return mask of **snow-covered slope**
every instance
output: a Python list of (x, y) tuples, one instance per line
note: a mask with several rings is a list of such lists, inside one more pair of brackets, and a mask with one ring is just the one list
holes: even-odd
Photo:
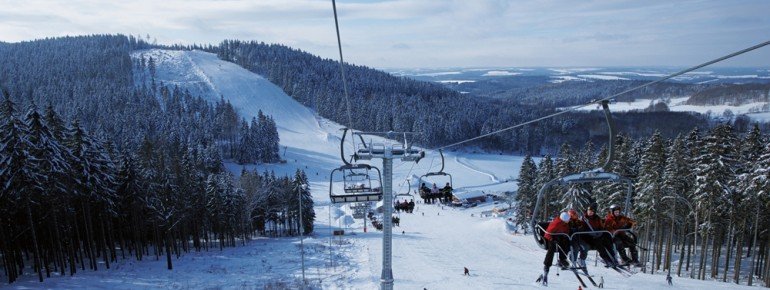
[(179, 86), (184, 89), (188, 89), (192, 94), (207, 98), (212, 102), (219, 101), (220, 96), (229, 101), (238, 109), (240, 114), (248, 120), (256, 116), (259, 110), (274, 117), (278, 127), (282, 145), (291, 146), (307, 149), (307, 144), (313, 144), (312, 140), (323, 140), (327, 137), (322, 133), (314, 115), (311, 111), (288, 96), (279, 88), (264, 78), (230, 62), (219, 60), (215, 54), (198, 51), (176, 51), (153, 49), (138, 51), (132, 54), (133, 58), (143, 56), (147, 59), (154, 58), (156, 65), (156, 81)]
[[(259, 110), (274, 117), (277, 123), (281, 146), (286, 146), (283, 157), (288, 164), (260, 165), (260, 169), (275, 170), (277, 174), (292, 174), (297, 167), (307, 171), (311, 182), (319, 188), (328, 188), (328, 177), (331, 170), (340, 166), (341, 162), (339, 155), (340, 125), (318, 116), (286, 94), (279, 88), (264, 78), (232, 63), (218, 59), (215, 54), (198, 51), (176, 51), (156, 49), (135, 51), (131, 56), (135, 58), (153, 58), (156, 64), (156, 81), (176, 85), (213, 102), (218, 101), (222, 98), (231, 102), (247, 120), (257, 115)], [(490, 159), (485, 155), (479, 155), (475, 158), (462, 157), (459, 161), (448, 152), (445, 172), (452, 173), (456, 187), (494, 185), (501, 183), (495, 179), (509, 180), (513, 178), (522, 159), (516, 156), (496, 156)], [(395, 162), (394, 175), (394, 191), (407, 191), (408, 187), (404, 181), (407, 177), (418, 177), (426, 172), (439, 170), (441, 164), (439, 156), (430, 151), (427, 157), (418, 164), (403, 164)], [(487, 166), (496, 163), (511, 165), (495, 173), (496, 178), (491, 181), (488, 173), (481, 172), (477, 169), (467, 169), (479, 166)], [(328, 191), (317, 190), (317, 200), (323, 202), (328, 202)], [(227, 165), (232, 171), (238, 173), (243, 166), (232, 164)], [(504, 187), (496, 187), (495, 190), (513, 190), (514, 183), (510, 183)], [(431, 182), (444, 183), (446, 180), (436, 179)], [(412, 178), (412, 183), (416, 184), (418, 179)], [(374, 165), (380, 164), (375, 160)]]
[[(250, 118), (260, 110), (276, 118), (282, 146), (287, 146), (286, 164), (260, 165), (259, 170), (270, 169), (280, 174), (290, 174), (299, 167), (308, 172), (315, 201), (316, 222), (314, 234), (304, 240), (306, 275), (311, 285), (327, 289), (378, 289), (382, 258), (382, 234), (371, 227), (364, 233), (364, 220), (350, 220), (351, 209), (347, 206), (328, 205), (329, 170), (339, 166), (339, 125), (317, 117), (263, 78), (217, 58), (210, 53), (149, 50), (135, 53), (156, 58), (159, 81), (176, 84), (215, 101), (222, 96), (236, 106), (244, 117)], [(400, 214), (402, 224), (393, 231), (393, 271), (396, 289), (542, 289), (533, 281), (542, 271), (543, 251), (537, 247), (531, 236), (513, 235), (507, 231), (504, 220), (484, 214), (501, 205), (490, 203), (466, 210), (419, 203), (413, 214)], [(81, 271), (74, 276), (52, 277), (39, 284), (34, 276), (26, 276), (20, 281), (10, 285), (10, 289), (261, 289), (270, 282), (272, 288), (300, 288), (295, 283), (302, 273), (298, 238), (257, 239), (241, 247), (185, 254), (174, 262), (175, 270), (167, 271), (163, 261), (155, 261), (150, 257), (140, 262), (129, 259), (113, 263), (111, 270)], [(464, 154), (448, 152), (444, 172), (453, 174), (455, 188), (491, 192), (516, 189), (515, 183), (507, 181), (517, 177), (522, 157), (490, 154)], [(597, 280), (603, 276), (607, 289), (660, 289), (665, 287), (665, 275), (638, 274), (627, 278), (601, 267), (590, 267)], [(438, 170), (441, 161), (435, 152), (429, 150), (427, 157), (418, 164), (394, 161), (394, 191), (405, 192), (408, 188), (403, 181), (409, 176), (413, 184), (425, 172)], [(676, 277), (673, 281), (676, 289), (741, 289), (745, 287), (727, 283), (700, 281)], [(552, 270), (550, 289), (576, 289), (578, 284), (573, 275)], [(344, 228), (347, 235), (331, 239), (330, 230)], [(462, 276), (463, 266), (470, 269), (471, 276)], [(230, 165), (230, 170), (239, 171), (241, 166)]]

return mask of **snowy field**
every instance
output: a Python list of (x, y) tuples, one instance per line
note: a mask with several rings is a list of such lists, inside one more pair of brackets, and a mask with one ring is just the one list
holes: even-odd
[[(315, 233), (304, 240), (305, 258), (305, 275), (313, 288), (336, 289), (378, 289), (382, 258), (382, 234), (369, 225), (365, 233), (363, 220), (351, 219), (352, 210), (347, 205), (330, 205), (328, 195), (330, 170), (340, 166), (339, 153), (340, 125), (320, 118), (282, 92), (268, 81), (233, 64), (221, 61), (209, 53), (150, 50), (135, 53), (156, 58), (159, 81), (177, 84), (217, 101), (223, 94), (248, 120), (260, 110), (276, 118), (286, 164), (259, 166), (259, 170), (274, 170), (278, 175), (291, 174), (299, 167), (307, 172), (316, 207)], [(400, 213), (401, 223), (393, 231), (393, 271), (395, 289), (543, 289), (534, 281), (541, 272), (544, 253), (535, 243), (532, 237), (508, 232), (504, 219), (481, 214), (504, 205), (488, 202), (476, 207), (465, 209), (418, 204), (413, 214)], [(108, 270), (78, 272), (74, 277), (53, 277), (40, 284), (32, 274), (11, 285), (0, 284), (2, 289), (262, 289), (269, 287), (296, 289), (301, 278), (300, 238), (292, 238), (258, 238), (238, 247), (199, 253), (187, 253), (174, 261), (175, 270), (166, 270), (164, 261), (148, 257), (143, 261), (121, 260)], [(452, 174), (455, 188), (461, 191), (481, 191), (492, 193), (516, 189), (515, 181), (523, 158), (517, 156), (447, 152), (445, 172)], [(597, 280), (604, 278), (606, 289), (667, 289), (664, 273), (653, 275), (640, 273), (628, 278), (600, 266), (589, 268)], [(403, 192), (409, 188), (404, 181), (408, 179), (414, 184), (420, 175), (439, 169), (441, 161), (436, 152), (428, 150), (426, 158), (417, 164), (394, 161), (394, 191)], [(726, 283), (694, 280), (674, 277), (675, 289), (740, 289), (748, 287)], [(550, 277), (550, 289), (577, 289), (578, 283), (571, 273), (558, 273), (553, 267)], [(332, 229), (345, 229), (345, 236), (331, 237)], [(229, 170), (238, 173), (244, 167), (228, 163)], [(463, 276), (463, 266), (470, 269), (470, 276)], [(588, 263), (594, 266), (594, 256), (591, 252)]]
[[(760, 113), (752, 113), (760, 110), (768, 103), (762, 102), (757, 102), (739, 105), (740, 106), (721, 105), (709, 106), (687, 105), (686, 102), (690, 96), (673, 98), (669, 99), (667, 103), (670, 111), (683, 112), (697, 112), (703, 114), (709, 114), (714, 117), (722, 117), (725, 111), (729, 110), (735, 115), (745, 114), (755, 121), (762, 122), (767, 122), (770, 118), (768, 118), (768, 112)], [(637, 99), (632, 102), (618, 102), (610, 104), (611, 111), (621, 112), (635, 110), (643, 110), (656, 103), (665, 101), (661, 99), (654, 100), (648, 99)], [(587, 106), (579, 109), (582, 110), (601, 110), (601, 106)]]

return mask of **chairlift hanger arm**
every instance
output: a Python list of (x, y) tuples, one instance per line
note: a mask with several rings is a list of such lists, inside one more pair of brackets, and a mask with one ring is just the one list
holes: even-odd
[(443, 169), (444, 169), (445, 164), (444, 160), (445, 161), (443, 153), (443, 149), (439, 149), (439, 151), (441, 158), (441, 170), (440, 168), (439, 172), (443, 173)]
[(351, 162), (350, 164), (345, 158), (344, 151), (344, 144), (346, 137), (347, 131), (350, 129), (346, 128), (343, 128), (343, 135), (340, 144), (340, 153), (341, 158), (345, 165), (351, 166)]
[(614, 140), (615, 134), (614, 125), (614, 121), (608, 106), (609, 100), (605, 99), (606, 100), (601, 100), (601, 104), (604, 112), (605, 118), (607, 122), (609, 133), (608, 150), (607, 159), (602, 167), (606, 171), (610, 171), (614, 157)]

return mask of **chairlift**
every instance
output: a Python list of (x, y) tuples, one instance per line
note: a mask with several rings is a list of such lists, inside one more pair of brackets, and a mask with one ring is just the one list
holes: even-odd
[[(602, 167), (588, 171), (556, 178), (543, 185), (538, 194), (535, 207), (532, 213), (531, 226), (534, 232), (533, 235), (538, 246), (546, 250), (546, 242), (543, 236), (550, 221), (546, 220), (540, 220), (540, 211), (545, 191), (553, 185), (558, 185), (565, 186), (575, 184), (587, 184), (599, 182), (606, 182), (621, 183), (626, 185), (626, 191), (625, 206), (623, 207), (624, 215), (627, 215), (633, 190), (633, 183), (631, 179), (617, 174), (604, 171), (610, 168), (612, 162), (614, 157), (614, 126), (612, 117), (610, 113), (608, 105), (609, 101), (603, 100), (601, 102), (609, 130), (609, 139), (607, 159)], [(579, 232), (571, 235), (559, 234), (555, 235), (566, 235), (570, 241), (578, 235), (585, 234), (589, 234), (608, 231), (594, 231), (592, 232)], [(629, 230), (619, 230), (622, 231), (631, 231)]]
[(432, 200), (436, 199), (440, 199), (444, 198), (446, 203), (450, 201), (452, 192), (435, 194), (430, 192), (431, 188), (427, 186), (423, 187), (424, 181), (426, 179), (430, 179), (435, 176), (439, 176), (445, 178), (447, 178), (449, 186), (454, 189), (452, 175), (443, 171), (445, 163), (444, 160), (443, 150), (439, 150), (441, 158), (441, 167), (439, 171), (435, 172), (429, 172), (419, 177), (418, 181), (418, 185), (419, 189), (415, 191), (419, 193), (421, 198), (427, 202), (425, 203), (432, 203)]
[(411, 194), (411, 190), (409, 182), (409, 181), (408, 177), (405, 181), (407, 184), (407, 188), (406, 192), (401, 192), (394, 195), (394, 200), (400, 198), (405, 198), (411, 200), (409, 201), (413, 201), (414, 199), (414, 195)]
[[(367, 164), (352, 164), (345, 160), (344, 149), (344, 143), (348, 128), (344, 128), (343, 135), (340, 147), (341, 157), (344, 164), (340, 167), (333, 170), (330, 174), (330, 199), (332, 203), (363, 202), (374, 201), (378, 201), (382, 199), (382, 192), (381, 173), (378, 168)], [(341, 182), (343, 186), (343, 191), (335, 191), (333, 186), (335, 182)]]
[(401, 192), (394, 194), (393, 203), (393, 207), (400, 218), (400, 213), (403, 211), (407, 213), (412, 213), (415, 206), (415, 202), (414, 195), (411, 194), (410, 184), (409, 183), (409, 179), (404, 180), (407, 184), (407, 188), (406, 192), (401, 191)]
[(359, 203), (354, 203), (350, 204), (351, 211), (352, 209), (353, 211), (353, 218), (358, 219), (364, 219), (369, 211), (370, 209), (370, 204), (367, 202), (357, 202)]

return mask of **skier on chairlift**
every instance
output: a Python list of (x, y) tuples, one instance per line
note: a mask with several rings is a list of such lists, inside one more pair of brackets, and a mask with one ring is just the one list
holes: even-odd
[[(579, 235), (574, 235), (571, 241), (571, 252), (570, 260), (573, 261), (575, 267), (584, 268), (585, 266), (585, 258), (587, 257), (588, 245), (586, 240), (587, 236), (586, 234), (577, 234)], [(570, 217), (569, 223), (570, 234), (581, 232), (588, 232), (588, 225), (581, 219), (580, 219), (576, 210), (570, 209), (568, 213)]]
[[(622, 208), (618, 205), (612, 204), (610, 208), (609, 212), (605, 219), (605, 225), (608, 231), (612, 232), (614, 236), (613, 240), (623, 264), (628, 264), (639, 265), (638, 254), (636, 246), (636, 242), (630, 234), (626, 232), (636, 225), (636, 221), (622, 214)], [(628, 257), (624, 248), (628, 248), (631, 254), (631, 258)]]
[[(615, 253), (614, 248), (612, 245), (612, 239), (609, 233), (605, 232), (598, 232), (606, 230), (604, 220), (600, 216), (596, 214), (596, 205), (591, 205), (586, 208), (586, 211), (582, 219), (585, 221), (590, 231), (595, 231), (599, 233), (590, 234), (586, 240), (592, 248), (596, 249), (603, 261), (606, 267), (611, 267), (616, 266), (617, 262), (615, 259)], [(585, 259), (587, 256), (581, 253), (581, 259)]]
[(443, 200), (446, 204), (447, 203), (451, 201), (452, 193), (453, 188), (451, 186), (449, 182), (447, 182), (445, 186), (440, 190), (443, 195)]
[(567, 252), (569, 249), (569, 239), (567, 235), (569, 234), (569, 227), (570, 215), (566, 212), (562, 212), (559, 216), (553, 219), (548, 226), (544, 235), (547, 246), (547, 252), (544, 261), (544, 270), (547, 275), (549, 269), (553, 262), (554, 253), (558, 251), (559, 255), (559, 265), (562, 269), (566, 269), (570, 266), (567, 260)]

